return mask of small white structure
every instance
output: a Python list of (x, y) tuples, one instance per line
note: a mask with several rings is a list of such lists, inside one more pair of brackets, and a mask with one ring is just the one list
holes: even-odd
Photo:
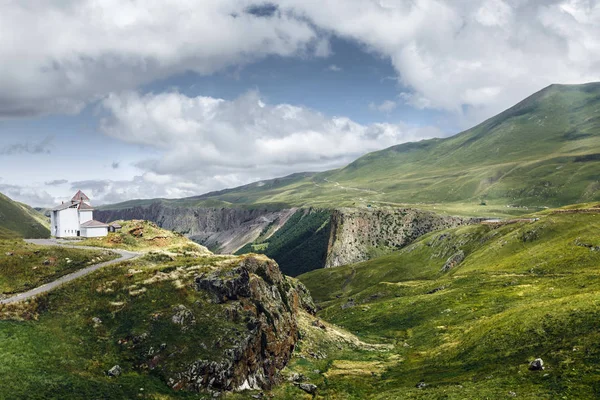
[(79, 190), (71, 200), (70, 203), (64, 203), (54, 208), (51, 214), (51, 234), (57, 238), (72, 237), (102, 237), (108, 235), (108, 224), (93, 220), (93, 208), (89, 203), (89, 197)]

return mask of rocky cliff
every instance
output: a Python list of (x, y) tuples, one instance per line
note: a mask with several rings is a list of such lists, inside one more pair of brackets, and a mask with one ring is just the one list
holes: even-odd
[[(226, 391), (246, 389), (269, 389), (279, 381), (279, 371), (288, 363), (299, 336), (297, 317), (301, 309), (314, 314), (316, 310), (308, 291), (300, 282), (282, 275), (276, 263), (264, 256), (250, 256), (233, 259), (196, 276), (193, 281), (193, 288), (208, 295), (208, 301), (222, 308), (225, 312), (227, 323), (237, 326), (243, 325), (245, 329), (230, 337), (224, 337), (215, 344), (217, 348), (222, 347), (218, 357), (194, 360), (188, 363), (178, 363), (176, 367), (164, 368), (165, 377), (169, 385), (175, 390), (204, 391)], [(183, 325), (191, 323), (193, 316), (186, 307), (181, 306), (172, 317)], [(161, 360), (155, 361), (156, 366), (161, 368)]]
[(104, 222), (138, 219), (151, 221), (165, 229), (172, 230), (182, 233), (191, 239), (206, 246), (215, 252), (226, 254), (233, 253), (246, 244), (252, 242), (258, 238), (265, 228), (270, 227), (272, 232), (283, 226), (297, 209), (285, 209), (274, 211), (264, 208), (247, 209), (233, 208), (172, 207), (159, 202), (155, 202), (148, 206), (137, 206), (129, 208), (114, 210), (97, 210), (94, 215), (97, 220)]
[(354, 209), (344, 208), (333, 211), (331, 219), (331, 230), (325, 267), (334, 267), (364, 261), (386, 252), (399, 249), (425, 234), (434, 231), (479, 222), (479, 219), (439, 215), (431, 212), (407, 208), (364, 209)]

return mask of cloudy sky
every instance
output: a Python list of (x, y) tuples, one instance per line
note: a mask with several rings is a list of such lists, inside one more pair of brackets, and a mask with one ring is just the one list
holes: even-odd
[(362, 154), (407, 141), (452, 135), (497, 113), (551, 83), (580, 83), (600, 80), (600, 0), (282, 0), (269, 2), (240, 0), (6, 0), (0, 6), (0, 192), (35, 206), (50, 206), (83, 188), (96, 204), (116, 202), (134, 198), (183, 197), (301, 171), (316, 171), (339, 167)]

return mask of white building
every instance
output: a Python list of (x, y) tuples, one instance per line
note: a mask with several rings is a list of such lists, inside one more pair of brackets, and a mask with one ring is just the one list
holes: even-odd
[(89, 203), (89, 197), (79, 190), (69, 203), (64, 203), (54, 208), (51, 214), (51, 234), (57, 238), (72, 237), (102, 237), (108, 235), (108, 224), (93, 220), (93, 208)]

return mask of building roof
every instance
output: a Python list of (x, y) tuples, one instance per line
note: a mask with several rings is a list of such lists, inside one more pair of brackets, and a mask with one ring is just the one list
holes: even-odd
[(94, 210), (94, 208), (89, 204), (82, 201), (82, 202), (79, 203), (78, 208), (80, 210)]
[(116, 223), (112, 223), (109, 225), (115, 228), (122, 228), (122, 226), (120, 224)]
[(88, 196), (84, 194), (81, 190), (78, 190), (78, 191), (71, 200), (73, 202), (88, 201), (90, 200)]
[(67, 209), (71, 207), (74, 207), (74, 204), (70, 203), (64, 203), (60, 205), (59, 205), (52, 209), (52, 211), (61, 211)]
[(90, 227), (94, 228), (99, 227), (108, 227), (108, 225), (102, 222), (94, 220), (91, 220), (81, 224), (81, 227), (89, 228)]

